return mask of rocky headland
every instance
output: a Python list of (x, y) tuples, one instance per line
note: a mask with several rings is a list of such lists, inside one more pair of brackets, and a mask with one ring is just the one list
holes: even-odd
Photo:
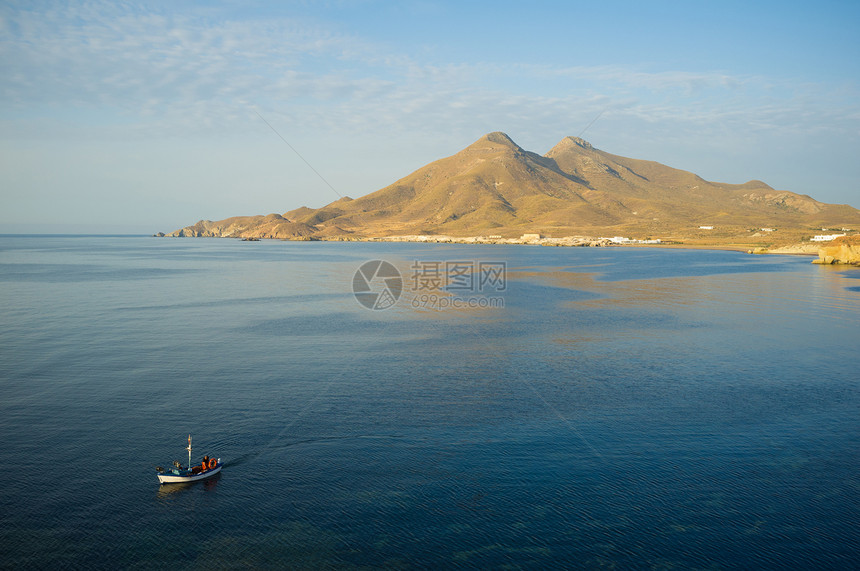
[(839, 237), (819, 248), (818, 253), (818, 258), (812, 263), (825, 264), (839, 264), (856, 265), (860, 266), (860, 234)]

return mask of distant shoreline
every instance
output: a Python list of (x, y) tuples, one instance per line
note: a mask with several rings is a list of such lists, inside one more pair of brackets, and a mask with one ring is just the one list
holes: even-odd
[[(767, 254), (817, 256), (821, 245), (802, 243), (770, 248), (748, 244), (689, 243), (677, 240), (633, 240), (615, 241), (611, 238), (583, 236), (552, 237), (508, 238), (480, 236), (463, 237), (444, 235), (400, 235), (370, 237), (342, 236), (279, 238), (251, 238), (240, 236), (198, 236), (198, 238), (223, 238), (249, 241), (270, 240), (293, 242), (391, 242), (433, 244), (500, 245), (526, 245), (550, 247), (626, 247), (672, 249), (686, 249), (745, 252), (752, 254)], [(153, 237), (186, 238), (195, 238), (187, 236), (172, 236), (159, 233)]]
[[(627, 240), (619, 242), (609, 238), (584, 236), (511, 238), (479, 236), (462, 237), (443, 235), (401, 235), (395, 236), (361, 237), (353, 236), (303, 237), (282, 238), (231, 236), (195, 236), (199, 238), (232, 239), (243, 241), (320, 242), (392, 242), (434, 244), (495, 245), (525, 245), (551, 247), (613, 247), (731, 251), (758, 255), (767, 254), (817, 257), (814, 263), (857, 266), (856, 253), (844, 254), (831, 262), (827, 258), (833, 254), (825, 250), (830, 247), (830, 242), (810, 243), (805, 242), (772, 247), (758, 246), (740, 243), (690, 243), (677, 238), (666, 240)], [(195, 238), (191, 236), (172, 236), (160, 232), (155, 234), (43, 233), (0, 233), (0, 238), (144, 238), (150, 237)]]

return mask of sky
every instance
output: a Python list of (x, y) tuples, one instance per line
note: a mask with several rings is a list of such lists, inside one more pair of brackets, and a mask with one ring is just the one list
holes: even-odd
[(285, 212), (301, 206), (320, 207), (344, 196), (357, 197), (378, 190), (432, 161), (456, 153), (490, 131), (503, 131), (525, 149), (543, 154), (567, 135), (582, 136), (598, 148), (618, 155), (661, 162), (718, 182), (741, 183), (754, 179), (827, 202), (860, 206), (860, 1), (586, 1), (545, 2), (400, 0), (164, 2), (14, 2), (0, 0), (0, 233), (165, 233), (204, 219)]

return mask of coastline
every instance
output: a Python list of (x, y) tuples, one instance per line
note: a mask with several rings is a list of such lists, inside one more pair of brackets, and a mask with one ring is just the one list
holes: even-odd
[[(349, 242), (402, 242), (436, 244), (525, 245), (551, 247), (624, 247), (670, 249), (688, 249), (744, 252), (757, 255), (765, 254), (810, 256), (819, 256), (827, 243), (800, 242), (770, 247), (759, 244), (736, 242), (719, 243), (703, 241), (689, 242), (680, 237), (666, 240), (642, 240), (584, 236), (547, 237), (527, 234), (517, 238), (503, 238), (499, 236), (406, 235), (378, 236), (298, 236), (285, 238), (267, 237), (248, 237), (240, 234), (228, 236), (195, 236), (199, 237), (230, 238), (246, 241), (273, 240), (288, 241)], [(194, 237), (156, 233), (153, 237)]]

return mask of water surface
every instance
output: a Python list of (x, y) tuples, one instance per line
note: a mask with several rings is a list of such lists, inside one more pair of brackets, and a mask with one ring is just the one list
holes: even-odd
[[(858, 271), (811, 265), (808, 259), (687, 250), (349, 243), (303, 243), (127, 237), (26, 237), (0, 236), (0, 459), (7, 473), (0, 505), (0, 565), (8, 568), (225, 567), (355, 568), (851, 568), (860, 558), (856, 531), (860, 522), (860, 394), (857, 362), (860, 316)], [(438, 311), (412, 307), (411, 268), (418, 261), (505, 262), (505, 290), (481, 294), (502, 299), (503, 307)], [(402, 271), (404, 294), (391, 310), (368, 311), (352, 295), (353, 274), (364, 261), (388, 260)], [(214, 454), (226, 460), (223, 473), (206, 483), (159, 487), (152, 467), (185, 457), (185, 437), (194, 435), (195, 455)]]

